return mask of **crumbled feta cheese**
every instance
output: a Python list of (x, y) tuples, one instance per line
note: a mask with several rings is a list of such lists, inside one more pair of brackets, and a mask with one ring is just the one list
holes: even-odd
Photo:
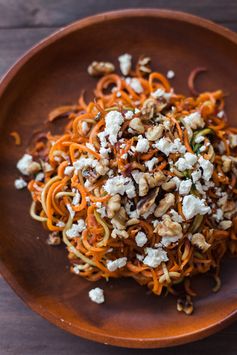
[(178, 169), (180, 171), (184, 171), (192, 168), (192, 167), (197, 161), (197, 156), (194, 154), (188, 152), (186, 153), (185, 153), (183, 158), (179, 158), (175, 165)]
[(72, 238), (74, 238), (80, 236), (80, 234), (86, 227), (85, 221), (83, 219), (79, 219), (77, 222), (77, 224), (72, 224), (71, 228), (66, 231), (66, 233), (67, 237), (71, 239)]
[(200, 143), (204, 141), (205, 139), (205, 137), (201, 135), (197, 136), (195, 139), (195, 143)]
[(203, 128), (205, 125), (205, 123), (203, 119), (198, 111), (197, 111), (188, 115), (183, 118), (183, 123), (184, 121), (185, 126), (190, 127), (192, 129), (196, 129), (200, 127)]
[(45, 173), (49, 172), (53, 170), (53, 168), (49, 163), (45, 162), (46, 163), (42, 163), (43, 169)]
[(36, 181), (43, 181), (44, 179), (44, 173), (42, 172), (40, 172), (36, 175), (35, 180)]
[(95, 168), (98, 163), (98, 161), (93, 158), (86, 158), (82, 156), (83, 157), (81, 157), (73, 163), (73, 167), (78, 171), (82, 170), (82, 169), (90, 167)]
[(224, 111), (222, 110), (218, 112), (217, 117), (219, 118), (223, 118), (224, 114)]
[(118, 193), (118, 194), (123, 195), (126, 193), (129, 198), (131, 198), (135, 197), (136, 193), (135, 191), (135, 187), (131, 178), (127, 177), (123, 177), (121, 174), (120, 176), (116, 176), (107, 180), (104, 186), (104, 190), (110, 194), (110, 195), (114, 195)]
[(149, 149), (149, 141), (145, 138), (143, 138), (140, 134), (138, 137), (138, 141), (136, 147), (136, 151), (142, 153), (147, 152)]
[(118, 58), (120, 65), (120, 69), (123, 75), (128, 75), (131, 69), (132, 65), (132, 57), (131, 55), (126, 53), (127, 54), (124, 54), (118, 57)]
[(143, 232), (141, 232), (139, 231), (136, 236), (135, 239), (137, 246), (142, 247), (145, 245), (148, 240), (148, 239), (145, 233)]
[(117, 137), (122, 124), (124, 122), (124, 118), (122, 114), (120, 112), (116, 111), (110, 111), (110, 112), (106, 114), (105, 119), (106, 126), (105, 127), (105, 134), (109, 136), (109, 140), (111, 144), (115, 144), (117, 141)]
[(184, 196), (182, 203), (183, 213), (186, 219), (190, 219), (199, 214), (202, 215), (204, 215), (211, 211), (210, 207), (205, 205), (205, 201), (198, 198), (192, 195), (187, 195), (189, 196)]
[(24, 175), (29, 175), (36, 172), (40, 170), (40, 164), (34, 161), (33, 162), (33, 157), (29, 154), (24, 154), (22, 158), (18, 161), (16, 166), (19, 171)]
[(75, 206), (79, 204), (81, 196), (78, 190), (77, 190), (74, 197), (73, 196), (72, 205), (74, 205)]
[(89, 130), (89, 126), (87, 122), (85, 121), (83, 121), (82, 124), (81, 129), (82, 127), (82, 132), (85, 136), (87, 134)]
[(143, 178), (144, 173), (140, 172), (142, 171), (137, 170), (133, 170), (131, 173), (132, 176), (136, 183), (137, 184), (139, 184), (139, 181), (142, 176)]
[(166, 75), (168, 79), (171, 79), (175, 77), (175, 72), (173, 70), (169, 70), (167, 73), (167, 75)]
[(191, 189), (192, 183), (191, 179), (189, 179), (181, 181), (180, 185), (179, 186), (179, 194), (181, 195), (185, 195), (189, 194), (189, 193)]
[(154, 157), (150, 160), (149, 161), (145, 161), (145, 166), (149, 169), (147, 170), (152, 171), (154, 167), (158, 162), (158, 158)]
[(61, 228), (65, 227), (65, 223), (61, 221), (58, 221), (56, 224), (56, 226)]
[(158, 88), (156, 91), (151, 93), (151, 96), (156, 99), (163, 98), (167, 101), (169, 101), (172, 95), (172, 93), (168, 93), (163, 90), (164, 89)]
[(193, 171), (191, 174), (192, 179), (195, 184), (201, 177), (201, 170), (198, 169), (198, 170)]
[(136, 253), (136, 257), (139, 261), (143, 261), (144, 257), (143, 255), (137, 254)]
[(171, 208), (170, 213), (172, 221), (179, 223), (182, 223), (183, 221), (183, 217), (182, 219), (181, 215), (178, 214), (177, 211), (176, 212), (173, 208), (172, 210)]
[(214, 166), (210, 161), (205, 159), (201, 156), (198, 161), (200, 165), (200, 166), (203, 170), (203, 174), (202, 175), (204, 180), (209, 181), (212, 176), (214, 168)]
[(217, 209), (215, 214), (213, 214), (213, 216), (217, 222), (221, 222), (219, 221), (223, 220), (223, 213), (222, 209)]
[(16, 179), (14, 183), (15, 188), (18, 189), (22, 189), (26, 187), (27, 185), (27, 184), (24, 179), (20, 177), (21, 178)]
[(130, 120), (131, 119), (132, 119), (134, 115), (133, 111), (130, 110), (125, 113), (125, 118)]
[(126, 160), (128, 156), (128, 153), (124, 153), (121, 157), (122, 159)]
[(127, 257), (122, 257), (117, 259), (116, 259), (112, 261), (113, 260), (108, 260), (107, 263), (107, 267), (110, 272), (114, 272), (115, 271), (119, 268), (121, 268), (125, 266), (127, 262)]
[(161, 245), (165, 247), (168, 247), (170, 244), (175, 243), (179, 240), (180, 240), (181, 237), (179, 236), (163, 236), (160, 242)]
[(163, 262), (164, 262), (168, 261), (167, 252), (161, 248), (153, 249), (155, 248), (146, 248), (146, 254), (147, 254), (143, 261), (144, 264), (147, 265), (152, 268), (156, 268), (158, 266)]
[(72, 175), (74, 171), (74, 167), (72, 166), (67, 166), (64, 170), (64, 174), (68, 176), (72, 176)]
[(78, 275), (80, 274), (80, 266), (76, 264), (74, 264), (72, 270), (73, 268), (73, 272)]
[(104, 292), (101, 288), (97, 287), (95, 288), (90, 290), (89, 293), (89, 297), (91, 300), (92, 301), (98, 304), (104, 303), (105, 299), (104, 298)]
[(97, 208), (97, 211), (101, 216), (103, 218), (107, 216), (106, 212), (106, 208), (103, 206), (101, 202), (97, 202), (96, 204)]
[(186, 149), (184, 145), (182, 145), (180, 139), (178, 138), (175, 139), (173, 143), (169, 138), (162, 138), (159, 140), (154, 144), (153, 143), (153, 147), (158, 149), (162, 152), (167, 156), (172, 153), (178, 152), (181, 153), (185, 153)]
[(201, 146), (199, 150), (200, 152), (201, 153), (205, 151), (206, 151), (207, 146), (206, 145), (202, 145), (204, 146)]
[(140, 82), (137, 78), (126, 78), (126, 83), (138, 94), (139, 94), (143, 92), (143, 88)]

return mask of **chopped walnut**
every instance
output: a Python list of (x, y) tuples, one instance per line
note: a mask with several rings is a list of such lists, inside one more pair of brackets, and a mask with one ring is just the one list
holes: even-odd
[(147, 194), (149, 190), (149, 186), (147, 180), (146, 174), (144, 174), (139, 180), (139, 196), (142, 196), (140, 197), (147, 195)]
[(202, 250), (204, 252), (205, 252), (210, 248), (211, 244), (207, 243), (203, 234), (199, 233), (194, 233), (190, 238), (191, 244), (196, 246)]
[(174, 206), (175, 202), (175, 196), (171, 193), (167, 193), (163, 199), (161, 200), (160, 200), (159, 204), (154, 213), (154, 214), (156, 217), (160, 217), (164, 215), (168, 210), (170, 207)]
[(153, 118), (155, 116), (156, 112), (156, 104), (157, 106), (155, 99), (151, 98), (145, 100), (143, 106), (141, 110), (142, 118), (145, 120), (149, 120)]
[(161, 186), (164, 191), (170, 191), (175, 189), (176, 187), (176, 185), (174, 181), (167, 181), (169, 182), (164, 182)]
[(193, 312), (193, 304), (189, 295), (187, 295), (185, 299), (180, 299), (182, 298), (177, 299), (177, 311), (182, 312), (183, 312), (187, 315), (191, 315)]
[(166, 178), (163, 172), (159, 171), (151, 175), (149, 174), (145, 174), (148, 175), (147, 180), (150, 188), (153, 188), (159, 186), (164, 182)]
[(232, 225), (232, 221), (226, 220), (224, 220), (220, 222), (219, 225), (220, 229), (225, 230), (229, 229)]
[(161, 125), (150, 127), (149, 127), (146, 133), (145, 132), (146, 138), (150, 141), (155, 141), (159, 139), (162, 135), (164, 130), (164, 126), (160, 124)]
[(237, 145), (237, 135), (235, 134), (229, 134), (230, 147), (233, 148), (235, 148)]
[(228, 157), (225, 155), (222, 156), (223, 166), (222, 165), (223, 172), (225, 172), (226, 173), (230, 171), (231, 170), (232, 160)]
[(128, 233), (124, 230), (114, 229), (113, 229), (111, 233), (111, 237), (115, 239), (116, 237), (117, 239), (117, 236), (125, 238), (125, 239), (129, 237)]
[(151, 72), (151, 68), (147, 65), (150, 63), (151, 59), (148, 57), (143, 57), (145, 58), (141, 58), (138, 62), (139, 70), (145, 73), (149, 73)]
[(135, 218), (131, 218), (133, 219), (129, 219), (126, 223), (126, 226), (131, 226), (132, 225), (139, 224), (140, 220), (139, 222), (139, 219)]
[(120, 210), (121, 206), (121, 196), (118, 194), (116, 194), (109, 199), (107, 207), (107, 212), (108, 218), (113, 218), (116, 212)]
[(125, 209), (122, 206), (120, 209), (111, 220), (111, 222), (115, 229), (122, 230), (126, 229), (126, 225), (127, 217)]
[(168, 214), (163, 217), (163, 221), (161, 222), (155, 227), (154, 232), (159, 234), (161, 236), (171, 237), (174, 236), (179, 236), (180, 238), (183, 236), (182, 229), (181, 225), (177, 222), (173, 222)]
[(88, 73), (92, 76), (102, 76), (108, 74), (109, 74), (115, 71), (115, 68), (113, 64), (109, 62), (99, 62), (95, 61), (91, 63), (88, 68)]
[(61, 239), (58, 232), (53, 232), (51, 233), (50, 233), (47, 240), (47, 244), (52, 246), (56, 246), (61, 244)]
[(148, 211), (149, 211), (152, 206), (154, 205), (155, 201), (156, 198), (159, 192), (159, 187), (155, 188), (157, 189), (150, 190), (148, 194), (141, 199), (139, 201), (137, 205), (137, 211), (139, 215), (143, 215)]
[(129, 124), (130, 128), (131, 128), (139, 133), (142, 133), (140, 134), (144, 133), (145, 129), (140, 118), (138, 117), (136, 117), (130, 121)]

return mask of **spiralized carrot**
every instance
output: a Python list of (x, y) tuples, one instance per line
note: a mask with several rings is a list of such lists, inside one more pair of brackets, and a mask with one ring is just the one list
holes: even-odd
[[(224, 96), (221, 90), (198, 94), (194, 87), (195, 76), (204, 68), (195, 69), (189, 78), (189, 86), (194, 96), (186, 97), (173, 92), (166, 77), (159, 72), (143, 73), (137, 64), (136, 71), (130, 73), (131, 78), (137, 78), (131, 86), (131, 81), (113, 73), (100, 78), (94, 91), (95, 99), (87, 103), (83, 92), (75, 105), (60, 106), (49, 113), (48, 120), (52, 122), (62, 116), (69, 119), (63, 134), (39, 133), (32, 140), (27, 152), (43, 166), (44, 180), (39, 182), (33, 172), (29, 177), (28, 189), (32, 197), (31, 216), (62, 239), (67, 248), (71, 271), (91, 281), (122, 277), (133, 277), (139, 284), (145, 285), (156, 295), (168, 292), (177, 295), (176, 284), (182, 284), (182, 292), (193, 298), (196, 294), (190, 284), (193, 275), (214, 271), (215, 290), (220, 288), (219, 273), (221, 260), (228, 250), (237, 255), (237, 223), (235, 203), (237, 199), (237, 153), (237, 129), (228, 126), (225, 113), (223, 119)], [(184, 205), (185, 199), (191, 197), (202, 203), (198, 214), (188, 214), (193, 207), (191, 203), (187, 212)], [(20, 145), (20, 135), (14, 131), (10, 134)], [(195, 115), (195, 121), (187, 123)]]
[(10, 136), (14, 138), (16, 146), (17, 145), (21, 145), (21, 139), (20, 134), (16, 131), (12, 131), (11, 133), (10, 131)]

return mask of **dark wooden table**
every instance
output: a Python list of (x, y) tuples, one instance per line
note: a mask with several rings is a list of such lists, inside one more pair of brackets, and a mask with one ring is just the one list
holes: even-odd
[[(15, 60), (34, 44), (59, 28), (71, 22), (83, 17), (100, 12), (115, 9), (133, 7), (153, 7), (174, 9), (189, 12), (210, 19), (237, 32), (237, 0), (111, 0), (0, 0), (0, 76), (13, 64)], [(41, 354), (45, 355), (50, 354), (66, 355), (73, 354), (134, 354), (138, 355), (142, 354), (179, 355), (221, 354), (232, 355), (237, 354), (237, 323), (219, 333), (208, 338), (194, 343), (169, 349), (153, 350), (129, 350), (98, 344), (70, 335), (50, 324), (28, 309), (0, 276), (0, 355), (6, 354), (29, 355)]]

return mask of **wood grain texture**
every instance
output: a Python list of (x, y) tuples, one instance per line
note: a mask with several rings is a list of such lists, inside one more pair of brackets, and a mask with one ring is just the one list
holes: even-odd
[(118, 0), (63, 0), (52, 1), (44, 0), (33, 0), (29, 1), (21, 0), (0, 0), (0, 27), (4, 28), (19, 27), (33, 27), (63, 26), (68, 23), (83, 17), (103, 11), (107, 11), (115, 9), (141, 7), (148, 7), (172, 9), (189, 12), (197, 15), (211, 19), (217, 22), (236, 22), (237, 4), (236, 0), (230, 0), (226, 1), (220, 0), (204, 0), (200, 1), (180, 0)]
[[(208, 18), (222, 24), (237, 32), (237, 0), (207, 0), (203, 1), (177, 0), (148, 0), (144, 1), (134, 0), (60, 0), (56, 1), (36, 0), (31, 1), (17, 0), (0, 0), (0, 76), (4, 73), (15, 60), (34, 44), (52, 32), (58, 27), (63, 26), (79, 18), (103, 11), (120, 8), (137, 7), (162, 7), (184, 11)], [(72, 354), (88, 355), (94, 353), (99, 355), (106, 354), (142, 354), (180, 355), (219, 354), (234, 355), (237, 351), (236, 339), (237, 335), (237, 323), (219, 333), (204, 340), (183, 346), (164, 350), (126, 350), (98, 344), (78, 338), (66, 333), (50, 324), (28, 309), (0, 277), (0, 318), (1, 322), (0, 333), (0, 354), (37, 354), (57, 354), (61, 355)]]

